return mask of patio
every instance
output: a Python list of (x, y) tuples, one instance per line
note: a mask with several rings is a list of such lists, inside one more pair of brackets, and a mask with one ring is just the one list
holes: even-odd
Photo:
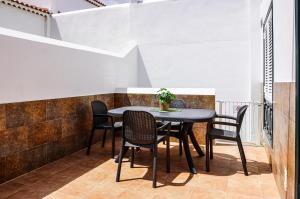
[[(67, 12), (54, 5), (59, 1), (47, 0), (51, 6), (43, 9), (33, 4), (26, 4), (20, 0), (3, 0), (0, 4), (0, 193), (0, 199), (45, 199), (142, 198), (156, 199), (161, 198), (294, 199), (296, 191), (296, 123), (295, 102), (296, 96), (294, 0), (138, 0), (133, 0), (125, 4), (106, 6), (99, 1), (82, 0), (87, 7), (76, 7), (65, 1)], [(167, 173), (165, 167), (165, 145), (160, 143), (158, 149), (157, 188), (152, 188), (152, 160), (149, 148), (136, 152), (135, 168), (130, 168), (129, 151), (125, 157), (121, 174), (121, 182), (116, 182), (117, 165), (115, 159), (121, 145), (121, 134), (116, 132), (116, 148), (110, 144), (115, 127), (113, 121), (119, 122), (124, 113), (112, 115), (112, 109), (147, 105), (148, 117), (149, 122), (141, 126), (138, 115), (130, 123), (139, 126), (135, 137), (147, 137), (140, 144), (146, 146), (151, 145), (154, 164), (157, 141), (169, 142), (168, 134), (157, 134), (158, 121), (167, 121), (181, 124), (178, 131), (172, 132), (171, 147), (171, 172)], [(158, 108), (163, 102), (157, 98), (157, 90), (165, 87), (186, 104), (181, 111), (169, 111), (167, 116)], [(92, 104), (95, 100), (105, 105), (105, 113), (98, 113), (98, 117), (113, 118), (108, 130), (106, 146), (101, 148), (102, 133), (106, 132), (108, 120), (97, 126)], [(217, 141), (213, 148), (214, 159), (210, 161), (210, 172), (206, 172), (206, 159), (210, 139), (226, 137), (240, 144)], [(234, 121), (225, 129), (213, 132), (212, 128), (225, 127), (224, 123), (208, 126), (206, 122), (216, 122), (216, 115), (228, 115), (222, 122)], [(152, 135), (143, 135), (145, 126), (151, 126)], [(178, 139), (182, 142), (183, 154), (179, 155)], [(90, 155), (86, 155), (86, 148), (92, 144)], [(91, 136), (94, 129), (106, 129)], [(247, 165), (241, 147), (243, 141)], [(152, 140), (150, 144), (146, 142), (149, 136)], [(132, 142), (137, 149), (141, 146)]]
[(115, 183), (115, 177), (117, 165), (110, 157), (111, 146), (107, 143), (105, 148), (101, 148), (99, 142), (93, 145), (90, 156), (86, 156), (85, 149), (74, 153), (17, 178), (4, 184), (0, 185), (0, 199), (38, 199), (42, 198), (53, 199), (66, 199), (70, 198), (83, 199), (120, 198), (147, 198), (151, 199), (166, 198), (213, 198), (220, 199), (224, 198), (232, 199), (236, 198), (241, 199), (280, 199), (276, 184), (263, 147), (245, 146), (245, 150), (248, 162), (249, 176), (244, 176), (237, 146), (231, 145), (218, 145), (214, 147), (215, 151), (214, 160), (211, 161), (211, 170), (208, 174), (204, 171), (205, 159), (197, 157), (196, 152), (192, 150), (192, 155), (196, 166), (198, 170), (198, 174), (194, 175), (190, 174), (184, 156), (178, 156), (178, 144), (173, 142), (171, 145), (171, 173), (165, 173), (165, 156), (164, 145), (160, 145), (158, 157), (158, 188), (154, 190), (151, 186), (152, 181), (151, 172), (151, 159), (150, 152), (144, 149), (136, 154), (136, 161), (135, 168), (129, 168), (129, 162), (125, 159), (121, 176), (121, 182)]

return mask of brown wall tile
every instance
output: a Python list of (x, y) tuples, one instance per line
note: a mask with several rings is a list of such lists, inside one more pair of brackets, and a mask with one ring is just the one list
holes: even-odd
[(28, 150), (26, 155), (27, 157), (28, 165), (28, 169), (31, 170), (38, 168), (38, 167), (42, 166), (47, 163), (47, 152), (46, 154), (47, 147), (46, 149), (47, 145), (45, 143), (44, 145), (40, 145), (32, 149)]
[(28, 139), (27, 141), (28, 135), (28, 127), (17, 127), (19, 128), (15, 128), (4, 130), (5, 131), (0, 131), (0, 157), (4, 157), (18, 152), (24, 151), (28, 149)]
[(7, 156), (5, 160), (5, 176), (6, 180), (8, 180), (23, 174), (29, 171), (29, 166), (28, 168), (29, 163), (28, 160), (27, 151), (22, 151), (24, 152), (15, 153), (12, 155)]
[(46, 100), (46, 120), (50, 120), (63, 118), (62, 117), (62, 111), (63, 111), (60, 107), (60, 99), (55, 99), (51, 100)]
[(274, 114), (274, 136), (273, 138), (275, 147), (274, 145), (272, 156), (272, 169), (279, 188), (279, 191), (282, 197), (284, 197), (286, 193), (285, 194), (284, 185), (284, 168), (287, 168), (287, 164), (288, 144), (288, 121), (289, 119), (283, 114), (279, 112), (275, 111)]
[(36, 101), (32, 102), (16, 103), (7, 104), (6, 107), (6, 124), (7, 128), (11, 128), (16, 127), (32, 124), (43, 121), (45, 121), (46, 117), (46, 105), (45, 101)]
[(49, 135), (47, 129), (47, 123), (45, 122), (41, 123), (39, 123), (29, 126), (28, 143), (29, 149), (31, 149), (35, 147), (46, 143), (49, 139)]
[(275, 82), (274, 85), (274, 109), (276, 109), (283, 114), (288, 117), (289, 117), (289, 113), (290, 93), (290, 83), (284, 82)]
[(60, 140), (62, 137), (62, 121), (60, 120), (52, 120), (45, 122), (47, 123), (46, 127), (48, 132), (49, 138), (49, 142)]
[[(273, 142), (273, 148), (267, 145), (266, 146), (267, 151), (270, 156), (271, 161), (272, 165), (272, 170), (282, 199), (289, 198), (294, 198), (293, 192), (294, 194), (295, 170), (295, 116), (295, 84), (288, 82), (275, 82), (274, 85), (274, 102), (275, 102), (273, 111), (274, 115)], [(287, 192), (284, 187), (284, 180), (285, 178), (284, 173), (285, 167), (287, 170), (287, 175), (288, 183), (287, 181)]]
[(295, 177), (295, 122), (290, 119), (289, 122), (289, 128), (288, 145), (288, 149), (287, 166), (288, 176), (287, 193), (287, 197), (288, 199), (292, 199), (296, 197), (294, 197), (295, 189), (295, 182), (296, 184)]
[(25, 109), (24, 107), (25, 115), (25, 120), (28, 125), (44, 121), (46, 120), (46, 102), (44, 101), (32, 101), (34, 102), (29, 102), (25, 103)]
[(72, 117), (74, 118), (66, 118), (62, 119), (62, 138), (67, 137), (71, 135), (78, 134), (80, 132), (80, 128), (79, 119), (76, 117)]
[(47, 162), (51, 162), (63, 157), (65, 155), (63, 145), (62, 147), (61, 138), (60, 140), (47, 143), (46, 150), (46, 154)]
[(5, 130), (6, 128), (6, 110), (5, 105), (0, 105), (0, 131)]
[(59, 120), (50, 120), (52, 121), (48, 121), (40, 123), (39, 123), (29, 126), (28, 141), (28, 145), (29, 149), (36, 147), (36, 146), (44, 144), (48, 142), (57, 140), (61, 138), (62, 134), (62, 128), (61, 121)]
[[(4, 180), (8, 180), (19, 175), (62, 157), (85, 147), (89, 136), (92, 123), (91, 101), (96, 99), (103, 100), (110, 108), (114, 108), (114, 94), (99, 95), (76, 97), (60, 99), (45, 100), (28, 102), (5, 104), (0, 106), (0, 159), (5, 161), (0, 163), (1, 169), (4, 164), (4, 172), (0, 173), (0, 182), (3, 182), (3, 174)], [(100, 134), (95, 136), (99, 141)]]
[(64, 153), (66, 155), (70, 154), (75, 151), (76, 147), (75, 142), (76, 144), (76, 140), (75, 135), (70, 135), (72, 136), (65, 137), (61, 139), (61, 142)]
[(0, 157), (0, 184), (4, 182), (5, 180), (5, 157)]
[(26, 122), (25, 113), (25, 103), (12, 103), (6, 105), (6, 124), (7, 128), (11, 128), (15, 127), (24, 126)]
[[(124, 94), (118, 93), (114, 95), (115, 105), (115, 107), (130, 106), (138, 105), (145, 106), (158, 106), (159, 104), (154, 94)], [(215, 96), (210, 96), (190, 95), (176, 95), (177, 99), (183, 99), (186, 103), (189, 109), (190, 108), (209, 108), (214, 109), (215, 105)]]
[(290, 109), (289, 107), (290, 112), (290, 116), (289, 116), (291, 120), (295, 122), (296, 111), (295, 113), (296, 107), (295, 109), (296, 105), (296, 89), (294, 81), (292, 84), (291, 82), (290, 89)]
[(74, 97), (72, 98), (66, 98), (50, 100), (47, 100), (46, 105), (46, 116), (47, 120), (60, 119), (60, 118), (71, 117), (75, 117), (76, 115), (77, 108), (77, 104), (79, 104), (80, 98)]
[(129, 102), (125, 102), (124, 99), (125, 95), (123, 94), (116, 93), (115, 95), (114, 93), (114, 107), (116, 108), (121, 107), (124, 103), (124, 105), (128, 103)]

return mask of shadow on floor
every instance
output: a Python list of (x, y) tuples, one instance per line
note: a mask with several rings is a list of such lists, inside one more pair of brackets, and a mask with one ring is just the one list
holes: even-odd
[[(0, 198), (6, 199), (10, 198), (35, 199), (39, 199), (49, 195), (54, 192), (61, 189), (73, 191), (79, 190), (83, 187), (88, 188), (91, 183), (97, 184), (102, 183), (114, 183), (117, 165), (110, 157), (110, 145), (107, 141), (106, 148), (101, 148), (99, 143), (93, 145), (89, 156), (85, 156), (85, 150), (80, 151), (28, 173), (4, 184), (0, 185)], [(158, 172), (158, 187), (173, 186), (184, 186), (190, 182), (196, 175), (190, 174), (188, 168), (186, 160), (184, 155), (179, 156), (179, 151), (177, 143), (172, 143), (171, 150), (171, 173), (166, 173), (165, 150), (165, 145), (159, 145), (157, 170)], [(198, 173), (210, 176), (230, 176), (239, 173), (243, 173), (242, 165), (240, 161), (238, 151), (232, 152), (233, 146), (229, 146), (231, 150), (225, 151), (218, 151), (217, 146), (214, 154), (214, 158), (211, 162), (211, 172), (206, 173), (204, 169), (205, 161), (205, 157), (198, 157), (195, 151), (191, 150), (193, 159)], [(152, 176), (152, 156), (149, 150), (143, 149), (135, 154), (135, 168), (129, 168), (128, 153), (124, 160), (122, 167), (121, 178), (121, 182), (113, 185), (127, 186), (125, 182), (141, 183), (141, 179), (149, 183), (145, 186), (151, 186)], [(260, 162), (247, 157), (248, 164), (249, 175), (258, 175), (271, 172), (270, 166), (265, 162)]]
[[(167, 186), (184, 186), (192, 179), (194, 175), (190, 173), (188, 167), (184, 154), (181, 156), (179, 156), (179, 149), (178, 145), (173, 145), (171, 149), (171, 173), (167, 174), (166, 172), (165, 149), (162, 145), (159, 149), (158, 158), (158, 167), (157, 169), (161, 174), (157, 181), (161, 184), (163, 184), (158, 187)], [(235, 156), (226, 153), (214, 153), (214, 157), (213, 160), (210, 160), (210, 172), (205, 172), (205, 156), (201, 157), (197, 156), (195, 151), (191, 150), (192, 151), (193, 161), (198, 173), (203, 173), (207, 175), (218, 176), (230, 176), (234, 175), (238, 173), (243, 174), (243, 169), (239, 154)], [(122, 179), (122, 171), (121, 174), (121, 181), (127, 181), (139, 179), (147, 180), (152, 181), (152, 171), (151, 167), (152, 163), (152, 156), (150, 151), (146, 149), (142, 150), (135, 153), (135, 166), (131, 169), (138, 168), (149, 168), (144, 176), (140, 178)], [(250, 177), (252, 175), (268, 174), (272, 173), (270, 164), (263, 162), (258, 161), (247, 158), (247, 166)], [(185, 181), (178, 183), (172, 182), (182, 173), (187, 173), (190, 175), (185, 175)], [(236, 145), (222, 145), (232, 147)], [(126, 154), (130, 154), (129, 152)]]

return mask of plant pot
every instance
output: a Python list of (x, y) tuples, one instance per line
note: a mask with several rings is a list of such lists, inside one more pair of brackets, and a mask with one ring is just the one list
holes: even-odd
[(161, 112), (162, 111), (167, 111), (169, 108), (169, 104), (167, 103), (163, 103), (159, 102)]

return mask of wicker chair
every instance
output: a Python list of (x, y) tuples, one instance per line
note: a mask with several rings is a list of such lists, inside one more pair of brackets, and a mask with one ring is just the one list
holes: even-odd
[(157, 162), (156, 164), (157, 158), (157, 149), (158, 143), (165, 140), (167, 144), (166, 150), (167, 162), (166, 166), (167, 172), (170, 172), (170, 147), (169, 136), (168, 132), (163, 135), (158, 135), (157, 132), (163, 130), (167, 128), (170, 130), (170, 123), (166, 123), (159, 128), (157, 128), (156, 121), (154, 117), (150, 113), (142, 111), (125, 111), (123, 115), (123, 122), (122, 145), (118, 160), (118, 168), (117, 172), (116, 181), (119, 182), (120, 180), (121, 167), (122, 161), (126, 148), (131, 148), (131, 168), (134, 164), (134, 148), (138, 147), (151, 149), (153, 156), (153, 188), (156, 188)]
[[(227, 122), (215, 121), (208, 123), (207, 127), (208, 131), (206, 135), (206, 171), (209, 172), (209, 159), (213, 159), (213, 147), (212, 140), (215, 139), (221, 139), (233, 141), (236, 141), (238, 146), (242, 162), (244, 173), (248, 177), (248, 173), (246, 164), (247, 164), (245, 155), (240, 136), (240, 131), (244, 116), (248, 107), (247, 105), (243, 105), (239, 110), (236, 117), (221, 115), (217, 115), (216, 118), (223, 118), (231, 120), (233, 120), (236, 122)], [(236, 131), (231, 131), (215, 128), (214, 127), (215, 124), (220, 125), (230, 126), (234, 126), (236, 129)]]
[[(170, 108), (187, 108), (187, 106), (184, 100), (180, 99), (176, 99), (172, 100), (172, 101), (170, 105)], [(171, 122), (171, 131), (176, 132), (177, 132), (181, 131), (183, 124), (182, 122)], [(179, 140), (179, 154), (181, 157), (182, 153), (182, 142), (183, 141)]]
[(104, 102), (100, 101), (92, 101), (91, 103), (93, 115), (93, 125), (90, 136), (88, 144), (87, 152), (87, 155), (89, 155), (95, 130), (98, 129), (103, 129), (104, 131), (103, 137), (102, 140), (102, 147), (104, 147), (105, 143), (107, 130), (111, 130), (112, 132), (112, 148), (111, 157), (114, 158), (115, 154), (115, 131), (117, 130), (121, 130), (122, 126), (122, 122), (114, 122), (113, 117), (109, 116), (107, 113), (107, 107)]

